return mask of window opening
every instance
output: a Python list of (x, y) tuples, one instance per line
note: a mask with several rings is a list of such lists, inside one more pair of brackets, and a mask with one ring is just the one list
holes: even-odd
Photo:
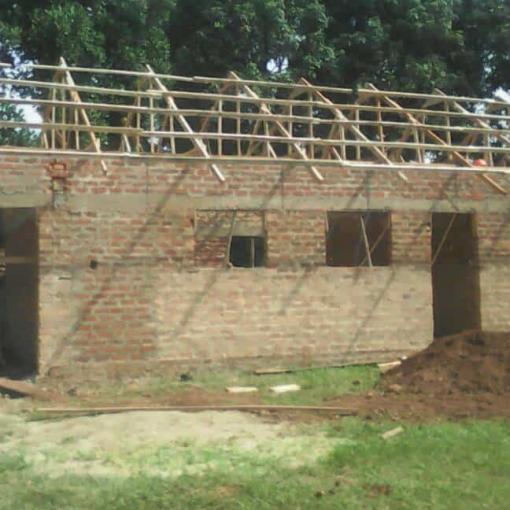
[(327, 225), (326, 259), (327, 265), (336, 267), (377, 266), (387, 266), (391, 264), (391, 220), (390, 213), (385, 211), (340, 211), (340, 212), (327, 212)]
[(256, 267), (261, 267), (265, 265), (265, 241), (263, 237), (255, 236), (232, 236), (230, 244), (229, 257), (229, 261), (232, 266), (237, 267), (251, 268)]

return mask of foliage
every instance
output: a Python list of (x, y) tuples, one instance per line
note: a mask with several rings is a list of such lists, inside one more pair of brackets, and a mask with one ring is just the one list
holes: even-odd
[(0, 0), (0, 36), (5, 58), (6, 52), (12, 59), (15, 54), (23, 60), (36, 61), (40, 63), (55, 64), (60, 56), (64, 56), (69, 64), (99, 67), (103, 66), (136, 69), (149, 62), (162, 72), (169, 70), (169, 45), (164, 29), (168, 22), (174, 0), (116, 0), (112, 1), (100, 0), (21, 0), (15, 3), (8, 0)]
[[(14, 129), (8, 128), (0, 128), (0, 145), (25, 146), (31, 146), (37, 144), (37, 138), (34, 132), (25, 128), (18, 128)], [(18, 109), (13, 105), (7, 104), (0, 104), (0, 121), (7, 121), (22, 122), (24, 118), (23, 112)]]
[(489, 93), (499, 87), (510, 89), (510, 2), (503, 0), (456, 0), (456, 17), (454, 21), (454, 28), (462, 31), (465, 45), (465, 52), (457, 56), (456, 66), (463, 69), (465, 74), (466, 86), (474, 92)]
[(321, 78), (327, 81), (355, 84), (359, 82), (369, 81), (386, 88), (395, 88), (408, 90), (419, 89), (429, 90), (435, 86), (451, 89), (459, 85), (461, 81), (456, 69), (450, 66), (450, 57), (463, 49), (462, 33), (452, 29), (452, 20), (454, 16), (453, 3), (448, 0), (359, 0), (355, 2), (348, 0), (325, 0), (331, 19), (328, 31), (328, 39), (334, 47), (335, 58), (330, 68), (324, 69)]
[[(382, 86), (413, 90), (431, 90), (435, 85), (452, 92), (480, 94), (510, 85), (510, 4), (504, 0), (342, 0), (38, 0), (0, 0), (0, 57), (55, 64), (61, 54), (71, 64), (137, 69), (150, 62), (158, 71), (221, 76), (234, 69), (247, 77), (273, 76), (296, 79), (303, 76), (325, 83), (353, 86), (368, 80)], [(273, 73), (267, 70), (270, 61)]]
[[(510, 3), (505, 0), (109, 0), (0, 0), (0, 60), (55, 64), (62, 55), (70, 65), (132, 69), (143, 69), (148, 62), (158, 71), (194, 75), (224, 76), (231, 69), (248, 78), (295, 79), (304, 76), (317, 83), (356, 87), (369, 80), (380, 87), (428, 92), (437, 87), (451, 93), (475, 95), (489, 94), (499, 87), (510, 88)], [(100, 85), (133, 86), (121, 78), (104, 75), (96, 82)]]
[(294, 76), (301, 75), (314, 76), (317, 70), (333, 56), (325, 40), (325, 31), (328, 21), (323, 3), (319, 0), (203, 0), (177, 0), (168, 31), (176, 70), (181, 73), (223, 75), (230, 70), (236, 70), (249, 77), (258, 77), (268, 74), (267, 63), (274, 61), (277, 73), (283, 73), (287, 61)]

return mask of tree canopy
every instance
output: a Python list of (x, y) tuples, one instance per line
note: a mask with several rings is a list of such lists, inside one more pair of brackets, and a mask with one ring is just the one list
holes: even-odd
[(70, 64), (136, 69), (148, 63), (161, 72), (223, 76), (229, 70), (235, 70), (245, 77), (271, 77), (295, 79), (304, 76), (317, 82), (346, 86), (356, 86), (367, 80), (388, 88), (428, 91), (436, 86), (453, 93), (486, 94), (500, 87), (510, 88), (510, 2), (504, 0), (114, 0), (0, 0), (0, 59), (55, 63), (62, 54)]

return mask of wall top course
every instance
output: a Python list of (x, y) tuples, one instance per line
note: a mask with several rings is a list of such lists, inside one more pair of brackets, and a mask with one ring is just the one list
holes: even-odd
[[(31, 200), (37, 206), (54, 202), (55, 193), (59, 194), (59, 204), (69, 209), (90, 210), (98, 209), (123, 211), (133, 208), (141, 211), (156, 207), (181, 208), (187, 203), (191, 208), (314, 209), (322, 210), (337, 209), (377, 208), (432, 210), (509, 210), (507, 198), (475, 174), (450, 172), (408, 172), (409, 183), (403, 182), (394, 172), (387, 170), (374, 171), (348, 170), (339, 167), (323, 168), (324, 182), (316, 182), (305, 167), (298, 164), (291, 168), (285, 164), (263, 165), (222, 165), (222, 171), (226, 177), (226, 183), (220, 184), (204, 163), (186, 164), (169, 161), (142, 161), (118, 158), (108, 161), (108, 176), (104, 172), (98, 159), (58, 159), (67, 166), (69, 177), (58, 187), (48, 174), (47, 167), (56, 159), (48, 157), (26, 157), (0, 156), (0, 206), (27, 206)], [(510, 188), (510, 177), (497, 175), (493, 177), (502, 186)]]

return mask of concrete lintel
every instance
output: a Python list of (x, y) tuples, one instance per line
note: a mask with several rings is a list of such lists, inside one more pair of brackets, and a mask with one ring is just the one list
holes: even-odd
[[(315, 210), (372, 209), (429, 212), (457, 212), (506, 213), (510, 212), (510, 204), (505, 198), (497, 199), (493, 198), (480, 201), (459, 199), (454, 197), (436, 200), (403, 198), (399, 197), (383, 198), (355, 196), (351, 197), (294, 197), (268, 196), (250, 197), (220, 196), (197, 197), (167, 196), (160, 194), (135, 194), (101, 195), (85, 195), (75, 196), (68, 199), (65, 207), (71, 211), (118, 212), (138, 213), (159, 208), (166, 212), (198, 209), (219, 210), (229, 209), (250, 210)], [(48, 204), (49, 199), (46, 194), (38, 197), (10, 197), (9, 205), (15, 202), (28, 207)], [(0, 195), (0, 208), (3, 200)]]
[(0, 193), (0, 208), (25, 208), (44, 207), (50, 204), (52, 200), (50, 195), (43, 193), (22, 193), (4, 194)]

